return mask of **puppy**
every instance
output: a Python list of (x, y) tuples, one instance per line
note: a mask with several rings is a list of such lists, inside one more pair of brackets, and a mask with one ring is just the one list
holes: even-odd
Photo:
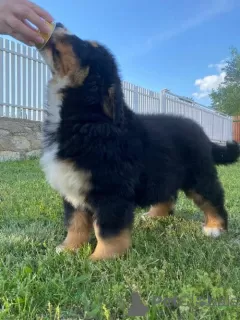
[(41, 52), (52, 73), (52, 77), (48, 85), (48, 112), (44, 121), (43, 136), (43, 154), (41, 158), (41, 165), (49, 183), (60, 194), (63, 199), (67, 230), (67, 237), (56, 250), (61, 251), (67, 249), (76, 250), (89, 240), (90, 234), (93, 228), (97, 239), (96, 248), (91, 256), (93, 260), (113, 258), (125, 253), (131, 244), (131, 231), (134, 218), (134, 210), (136, 206), (144, 207), (152, 205), (149, 216), (165, 216), (171, 213), (178, 190), (183, 190), (205, 214), (204, 232), (215, 237), (222, 231), (227, 230), (228, 216), (224, 204), (224, 192), (217, 175), (215, 165), (236, 162), (239, 156), (239, 147), (234, 141), (222, 147), (212, 143), (199, 125), (189, 119), (167, 115), (137, 115), (125, 104), (118, 68), (113, 56), (107, 48), (95, 42), (84, 41), (68, 31), (62, 24), (58, 23), (50, 40)]

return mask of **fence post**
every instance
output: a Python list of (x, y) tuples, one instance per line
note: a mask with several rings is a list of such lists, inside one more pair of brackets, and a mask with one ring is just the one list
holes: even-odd
[(168, 91), (167, 89), (163, 89), (162, 91), (161, 89), (160, 96), (160, 105), (161, 111), (162, 113), (166, 113), (166, 92)]
[[(202, 115), (203, 113), (201, 109), (199, 109), (200, 111), (200, 124), (203, 128), (203, 124)], [(196, 108), (195, 104), (194, 105)]]
[(139, 112), (139, 107), (138, 92), (138, 86), (134, 85), (133, 88), (134, 86), (133, 99), (133, 104), (134, 108), (133, 108), (135, 112)]

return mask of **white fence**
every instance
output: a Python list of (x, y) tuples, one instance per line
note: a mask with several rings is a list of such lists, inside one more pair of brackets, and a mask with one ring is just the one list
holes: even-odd
[[(45, 103), (45, 92), (46, 84), (51, 75), (50, 71), (36, 50), (5, 39), (0, 38), (0, 117), (7, 117), (28, 119), (42, 122)], [(232, 139), (232, 118), (214, 111), (191, 101), (184, 99), (179, 96), (173, 94), (167, 90), (163, 90), (160, 92), (156, 92), (142, 88), (124, 81), (123, 88), (126, 101), (132, 110), (138, 113), (172, 113), (182, 115), (193, 119), (198, 122), (213, 141), (221, 142), (225, 142)]]
[(221, 142), (225, 142), (232, 139), (232, 118), (201, 105), (174, 94), (167, 90), (162, 90), (160, 93), (151, 91), (123, 81), (123, 87), (126, 101), (133, 110), (138, 113), (164, 113), (181, 115), (193, 119), (203, 127), (206, 133), (212, 141)]

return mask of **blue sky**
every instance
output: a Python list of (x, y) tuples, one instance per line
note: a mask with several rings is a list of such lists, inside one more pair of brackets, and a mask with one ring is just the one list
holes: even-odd
[(178, 95), (192, 96), (197, 101), (204, 104), (209, 104), (208, 93), (211, 88), (217, 86), (224, 78), (224, 74), (221, 70), (224, 61), (229, 55), (229, 47), (234, 46), (238, 47), (239, 41), (240, 0), (153, 0), (149, 1), (137, 0), (90, 0), (76, 0), (62, 1), (36, 0), (35, 2), (49, 11), (57, 21), (61, 21), (73, 32), (85, 39), (97, 40), (107, 45), (113, 52), (117, 58), (121, 71), (122, 79), (158, 92), (165, 87)]

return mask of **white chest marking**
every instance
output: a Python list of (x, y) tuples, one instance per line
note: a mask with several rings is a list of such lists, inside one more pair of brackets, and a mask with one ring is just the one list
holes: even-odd
[(91, 177), (91, 173), (83, 170), (75, 169), (73, 164), (57, 160), (55, 156), (56, 155), (57, 147), (55, 146), (50, 150), (46, 150), (43, 155), (41, 159), (41, 165), (48, 181), (50, 185), (64, 197), (68, 201), (76, 208), (80, 206), (87, 207), (86, 198), (86, 194), (90, 191), (91, 187), (91, 183), (90, 181)]
[(60, 91), (61, 89), (65, 88), (68, 84), (69, 81), (68, 78), (62, 78), (58, 79), (53, 79), (49, 81), (48, 88), (48, 94), (47, 92), (48, 98), (48, 103), (47, 108), (48, 114), (47, 118), (50, 122), (54, 124), (58, 124), (60, 121), (60, 108), (62, 104), (62, 95)]

